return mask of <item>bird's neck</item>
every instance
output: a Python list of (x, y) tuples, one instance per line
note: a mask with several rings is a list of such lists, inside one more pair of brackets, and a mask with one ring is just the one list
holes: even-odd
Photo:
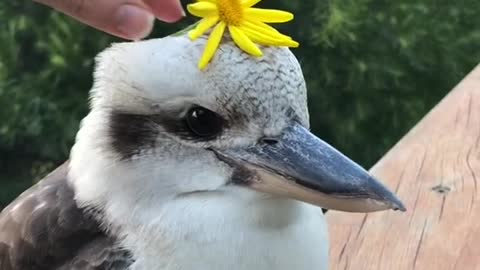
[(196, 270), (200, 269), (219, 270), (249, 270), (253, 269), (262, 270), (294, 270), (328, 269), (328, 242), (326, 226), (320, 209), (306, 204), (286, 200), (274, 199), (255, 205), (243, 205), (233, 203), (226, 198), (219, 197), (218, 200), (209, 200), (201, 204), (197, 202), (193, 203), (187, 200), (172, 202), (160, 213), (157, 221), (141, 227), (126, 227), (124, 233), (126, 237), (123, 244), (133, 252), (136, 262), (132, 268), (134, 270), (157, 269), (162, 270)]

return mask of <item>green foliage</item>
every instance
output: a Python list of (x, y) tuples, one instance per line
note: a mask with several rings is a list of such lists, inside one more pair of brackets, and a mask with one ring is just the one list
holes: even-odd
[[(480, 2), (471, 0), (440, 2), (433, 0), (416, 1), (408, 0), (394, 2), (383, 0), (314, 0), (310, 1), (266, 0), (260, 6), (280, 8), (293, 11), (297, 16), (293, 23), (279, 26), (282, 30), (301, 42), (301, 47), (294, 50), (302, 65), (308, 85), (313, 131), (368, 168), (384, 153), (469, 71), (480, 61), (480, 52), (477, 48), (480, 43), (479, 18)], [(87, 94), (91, 85), (94, 56), (116, 39), (80, 24), (65, 16), (32, 2), (2, 1), (0, 7), (0, 204), (5, 204), (36, 179), (67, 158), (80, 120), (87, 113)], [(180, 24), (170, 25), (158, 23), (153, 37), (160, 37), (172, 33), (193, 22), (192, 18)]]

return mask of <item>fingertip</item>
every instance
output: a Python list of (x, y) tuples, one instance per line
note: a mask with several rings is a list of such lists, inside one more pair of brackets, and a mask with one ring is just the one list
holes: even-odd
[(151, 33), (154, 23), (154, 16), (148, 11), (135, 5), (125, 4), (118, 8), (114, 15), (116, 28), (120, 35), (126, 39), (135, 40), (139, 40), (144, 38)]

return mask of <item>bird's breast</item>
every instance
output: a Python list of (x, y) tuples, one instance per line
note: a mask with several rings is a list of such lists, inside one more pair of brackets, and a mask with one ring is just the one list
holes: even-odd
[[(164, 214), (162, 224), (153, 231), (143, 230), (146, 234), (136, 239), (130, 237), (130, 246), (135, 246), (136, 263), (132, 266), (132, 270), (156, 269), (161, 270), (273, 270), (317, 270), (328, 269), (328, 243), (327, 230), (321, 209), (302, 203), (292, 202), (289, 206), (280, 204), (277, 208), (268, 206), (272, 212), (259, 216), (258, 210), (251, 207), (243, 207), (239, 209), (233, 209), (226, 205), (212, 207), (207, 211), (203, 211), (190, 207), (177, 205), (179, 212), (171, 209), (175, 215)], [(139, 231), (131, 233), (138, 235)]]

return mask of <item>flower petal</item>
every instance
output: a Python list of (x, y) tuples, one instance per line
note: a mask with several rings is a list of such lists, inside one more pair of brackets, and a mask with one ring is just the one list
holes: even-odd
[(258, 21), (250, 20), (246, 20), (241, 24), (243, 25), (250, 28), (267, 35), (271, 35), (280, 34), (280, 32), (274, 28), (264, 23)]
[[(299, 46), (298, 42), (292, 40), (292, 38), (279, 32), (274, 28), (264, 23), (256, 21), (246, 21), (242, 24), (242, 28), (250, 30), (251, 31), (246, 32), (250, 37), (255, 39), (255, 42), (262, 44), (269, 45), (273, 45), (277, 44), (281, 46), (295, 47)], [(258, 40), (266, 36), (263, 41)]]
[(273, 46), (281, 46), (294, 47), (298, 47), (299, 43), (291, 39), (288, 39), (284, 38), (280, 39), (270, 36), (264, 34), (251, 29), (251, 28), (240, 26), (240, 29), (254, 42), (262, 45)]
[(189, 31), (189, 33), (188, 34), (191, 40), (194, 40), (203, 35), (204, 33), (218, 22), (219, 18), (218, 16), (212, 16), (202, 19), (200, 22), (193, 30)]
[(211, 16), (218, 15), (218, 10), (217, 6), (213, 3), (204, 1), (200, 2), (198, 2), (191, 4), (187, 5), (187, 10), (193, 15), (199, 17), (206, 17)]
[(244, 51), (254, 56), (258, 57), (263, 55), (263, 54), (259, 48), (237, 27), (233, 25), (229, 25), (229, 31), (235, 43)]
[(292, 13), (284, 11), (271, 9), (270, 9), (249, 8), (244, 11), (244, 14), (247, 19), (251, 19), (269, 23), (280, 23), (287, 22), (293, 19), (294, 15)]
[(242, 2), (241, 0), (241, 5), (244, 7), (249, 8), (255, 5), (262, 0), (243, 0)]
[(214, 55), (218, 47), (223, 36), (223, 34), (225, 30), (226, 24), (222, 21), (214, 28), (207, 42), (202, 56), (199, 62), (198, 66), (200, 69), (204, 69), (210, 61)]

